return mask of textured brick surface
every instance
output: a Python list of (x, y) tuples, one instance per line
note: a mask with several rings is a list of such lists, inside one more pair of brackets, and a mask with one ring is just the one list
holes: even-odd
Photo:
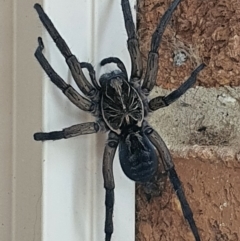
[[(202, 160), (197, 158), (187, 159), (174, 158), (176, 168), (181, 180), (189, 203), (193, 211), (195, 220), (199, 230), (202, 241), (236, 241), (240, 240), (240, 194), (239, 190), (240, 182), (240, 178), (239, 174), (240, 168), (240, 163), (211, 162), (211, 160)], [(137, 221), (136, 230), (136, 241), (195, 241), (186, 221), (183, 217), (179, 202), (168, 180), (166, 180), (165, 187), (162, 193), (159, 197), (154, 197), (148, 202), (144, 191), (139, 185), (137, 188), (137, 194), (136, 217)]]
[[(239, 113), (240, 93), (239, 89), (240, 77), (240, 5), (238, 0), (211, 0), (207, 1), (199, 0), (182, 0), (165, 32), (160, 49), (159, 72), (157, 82), (162, 88), (167, 89), (177, 88), (190, 74), (197, 65), (203, 62), (208, 66), (199, 74), (197, 85), (214, 88), (204, 90), (198, 87), (193, 89), (185, 96), (168, 109), (159, 110), (150, 116), (149, 120), (151, 124), (162, 136), (166, 142), (174, 158), (175, 165), (196, 221), (202, 241), (240, 241), (240, 149), (239, 126), (240, 122)], [(190, 241), (194, 240), (188, 225), (183, 217), (179, 203), (168, 179), (161, 179), (159, 183), (160, 195), (149, 198), (141, 187), (137, 185), (136, 204), (136, 241)], [(172, 0), (143, 0), (138, 2), (138, 31), (143, 58), (146, 65), (151, 36), (159, 19), (170, 4)], [(180, 66), (176, 66), (176, 56), (183, 53), (187, 58)], [(158, 87), (153, 90), (153, 96), (162, 94), (166, 90), (162, 90)]]
[[(203, 62), (207, 64), (207, 68), (203, 70), (198, 79), (198, 84), (206, 87), (227, 85), (236, 86), (240, 86), (240, 23), (240, 5), (238, 0), (211, 0), (207, 1), (197, 0), (183, 0), (175, 11), (170, 23), (165, 32), (160, 48), (160, 59), (159, 66), (161, 71), (157, 83), (165, 88), (177, 87), (190, 73), (199, 63)], [(150, 45), (151, 35), (155, 29), (159, 20), (171, 2), (171, 0), (140, 0), (138, 6), (138, 32), (141, 43), (141, 49), (146, 65), (147, 53)], [(182, 65), (178, 67), (174, 66), (174, 56), (180, 53), (184, 53), (187, 57), (186, 62)]]

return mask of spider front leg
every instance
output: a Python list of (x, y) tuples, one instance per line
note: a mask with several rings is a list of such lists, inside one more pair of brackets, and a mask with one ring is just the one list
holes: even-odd
[(173, 13), (176, 8), (181, 1), (182, 0), (174, 0), (168, 9), (164, 14), (161, 19), (152, 37), (151, 44), (151, 49), (148, 56), (147, 67), (145, 76), (144, 81), (142, 85), (142, 89), (148, 94), (153, 88), (155, 84), (157, 76), (159, 56), (158, 51), (164, 31)]
[(153, 99), (149, 102), (149, 109), (152, 111), (154, 111), (160, 108), (166, 107), (175, 101), (180, 97), (190, 88), (196, 83), (196, 79), (198, 74), (205, 66), (205, 64), (201, 64), (194, 70), (189, 78), (177, 89), (168, 95), (166, 96), (160, 96)]
[(105, 232), (106, 236), (105, 237), (105, 241), (110, 241), (113, 231), (113, 216), (114, 196), (114, 188), (115, 188), (113, 172), (113, 161), (115, 154), (119, 141), (119, 137), (115, 133), (111, 131), (108, 136), (108, 140), (104, 151), (103, 162), (103, 168), (104, 188), (106, 189), (105, 204), (106, 208), (105, 227)]
[(87, 122), (89, 123), (84, 123), (71, 126), (72, 127), (64, 128), (63, 130), (59, 131), (49, 132), (47, 133), (43, 132), (39, 132), (34, 134), (34, 140), (39, 141), (54, 140), (67, 139), (73, 137), (75, 137), (81, 135), (96, 133), (100, 130), (100, 125), (99, 127), (98, 123), (92, 122)]
[(99, 97), (98, 96), (98, 92), (88, 81), (84, 75), (80, 64), (77, 59), (75, 55), (72, 54), (69, 48), (64, 40), (58, 32), (53, 24), (47, 15), (39, 4), (35, 4), (34, 7), (36, 10), (38, 14), (41, 21), (50, 35), (60, 51), (65, 58), (66, 61), (68, 65), (74, 80), (80, 89), (83, 93), (85, 95), (91, 99), (91, 100), (98, 101)]
[(186, 199), (181, 183), (177, 174), (175, 170), (171, 155), (166, 145), (158, 133), (148, 126), (146, 126), (145, 129), (145, 133), (148, 137), (149, 139), (156, 148), (162, 161), (166, 171), (168, 172), (170, 180), (177, 195), (180, 202), (184, 217), (188, 222), (195, 239), (195, 241), (200, 241), (200, 237), (198, 231), (198, 230), (193, 217), (193, 213)]
[(67, 84), (54, 70), (45, 57), (42, 52), (43, 48), (44, 50), (44, 45), (42, 40), (39, 36), (38, 41), (39, 46), (37, 48), (35, 52), (35, 56), (42, 67), (53, 83), (60, 89), (61, 89), (65, 96), (74, 104), (79, 108), (82, 110), (87, 111), (93, 111), (94, 108), (92, 102), (85, 98), (80, 95), (72, 86)]
[(130, 80), (131, 82), (138, 81), (142, 78), (143, 68), (141, 54), (139, 48), (139, 43), (137, 37), (136, 30), (134, 24), (130, 7), (129, 0), (122, 0), (121, 2), (123, 14), (124, 16), (125, 27), (127, 32), (128, 38), (127, 42), (130, 55), (131, 59), (131, 63), (132, 67)]

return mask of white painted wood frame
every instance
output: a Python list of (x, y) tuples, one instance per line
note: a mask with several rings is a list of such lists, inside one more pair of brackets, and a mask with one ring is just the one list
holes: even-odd
[[(105, 209), (104, 202), (105, 192), (103, 188), (102, 167), (102, 157), (106, 138), (106, 134), (96, 134), (58, 141), (41, 143), (33, 141), (32, 134), (37, 131), (55, 131), (75, 124), (93, 120), (92, 116), (76, 108), (50, 81), (36, 60), (33, 55), (37, 45), (37, 37), (42, 35), (45, 46), (44, 54), (57, 72), (66, 82), (76, 87), (64, 59), (51, 39), (44, 29), (33, 7), (35, 1), (30, 0), (12, 1), (0, 0), (0, 94), (0, 129), (1, 133), (0, 150), (0, 240), (23, 241), (95, 241), (104, 240), (104, 231)], [(107, 66), (100, 70), (99, 62), (104, 58), (111, 56), (119, 57), (125, 64), (130, 74), (130, 60), (126, 43), (127, 37), (124, 24), (120, 1), (75, 0), (69, 1), (46, 0), (39, 2), (50, 17), (61, 34), (79, 60), (92, 63), (98, 75), (110, 70)], [(135, 193), (134, 184), (125, 177), (119, 165), (118, 156), (114, 161), (115, 185), (114, 233), (112, 241), (126, 240), (131, 241), (135, 240)], [(130, 1), (135, 17), (134, 0)]]

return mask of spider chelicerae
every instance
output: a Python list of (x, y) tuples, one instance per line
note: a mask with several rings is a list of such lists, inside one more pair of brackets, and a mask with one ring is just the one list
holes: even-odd
[[(174, 0), (162, 17), (152, 37), (151, 44), (151, 48), (148, 57), (147, 68), (144, 77), (141, 55), (139, 49), (139, 45), (130, 7), (128, 0), (121, 0), (121, 2), (125, 25), (128, 37), (127, 44), (131, 60), (131, 74), (129, 79), (123, 62), (118, 57), (112, 57), (106, 58), (101, 61), (101, 66), (112, 63), (116, 64), (119, 69), (105, 74), (100, 77), (99, 82), (96, 80), (94, 68), (90, 63), (82, 62), (78, 61), (39, 4), (35, 4), (35, 8), (39, 16), (41, 21), (65, 58), (73, 78), (83, 95), (78, 93), (72, 86), (67, 84), (54, 70), (42, 53), (44, 47), (42, 39), (38, 38), (38, 47), (35, 53), (36, 58), (50, 79), (63, 93), (72, 103), (82, 110), (92, 113), (96, 118), (95, 122), (82, 123), (57, 131), (47, 133), (41, 132), (34, 134), (34, 139), (40, 141), (65, 139), (81, 135), (96, 133), (101, 131), (108, 132), (108, 137), (103, 156), (103, 168), (104, 188), (106, 189), (105, 204), (106, 208), (105, 227), (105, 240), (110, 241), (113, 231), (114, 184), (113, 165), (113, 161), (117, 146), (119, 149), (119, 157), (122, 168), (127, 177), (136, 182), (144, 184), (153, 181), (158, 168), (158, 161), (160, 161), (165, 169), (180, 201), (184, 217), (188, 222), (196, 241), (200, 241), (199, 233), (193, 218), (193, 214), (184, 194), (169, 151), (166, 145), (157, 132), (149, 125), (145, 119), (149, 113), (161, 108), (168, 106), (176, 100), (195, 84), (197, 75), (204, 67), (204, 64), (199, 65), (192, 73), (190, 77), (176, 90), (165, 96), (161, 96), (148, 100), (148, 96), (155, 84), (158, 70), (158, 61), (159, 57), (158, 50), (166, 26), (170, 19), (172, 14), (182, 0)], [(82, 68), (86, 68), (89, 73), (91, 84), (87, 79), (83, 73)]]

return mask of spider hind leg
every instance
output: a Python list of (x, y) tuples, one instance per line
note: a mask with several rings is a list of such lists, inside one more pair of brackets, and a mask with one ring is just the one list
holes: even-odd
[(103, 167), (102, 167), (104, 183), (104, 187), (106, 191), (105, 200), (106, 215), (105, 218), (105, 241), (110, 241), (113, 231), (113, 220), (114, 198), (114, 190), (115, 186), (113, 172), (113, 161), (117, 147), (119, 142), (119, 138), (114, 132), (110, 131), (108, 135), (108, 140), (105, 147), (103, 158)]
[(193, 217), (193, 213), (186, 199), (181, 183), (175, 170), (171, 155), (166, 145), (162, 139), (157, 132), (147, 125), (145, 127), (145, 133), (148, 137), (149, 139), (156, 148), (160, 157), (160, 159), (163, 163), (165, 169), (168, 173), (169, 174), (169, 178), (177, 195), (180, 202), (184, 217), (188, 222), (195, 239), (195, 241), (200, 241), (200, 237), (198, 231), (198, 230)]
[(197, 228), (193, 217), (193, 213), (187, 201), (184, 193), (182, 187), (181, 183), (177, 174), (174, 167), (173, 167), (168, 171), (169, 173), (169, 178), (177, 195), (180, 202), (184, 217), (188, 222), (196, 241), (200, 241), (200, 237), (198, 233), (198, 229)]

